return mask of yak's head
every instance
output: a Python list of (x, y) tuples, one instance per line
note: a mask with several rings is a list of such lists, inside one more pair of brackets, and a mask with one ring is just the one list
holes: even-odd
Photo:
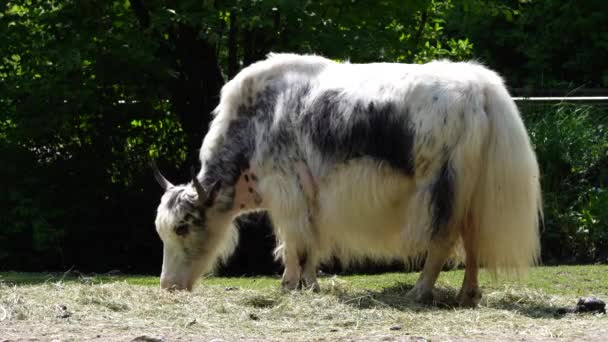
[(155, 178), (165, 191), (158, 208), (155, 223), (157, 232), (163, 242), (163, 261), (160, 282), (162, 288), (191, 290), (198, 278), (213, 268), (217, 260), (227, 258), (234, 250), (238, 237), (236, 230), (232, 224), (232, 216), (227, 213), (216, 208), (215, 203), (220, 186), (219, 182), (207, 189), (201, 185), (192, 171), (192, 181), (184, 185), (173, 185), (162, 175), (154, 163), (152, 163)]

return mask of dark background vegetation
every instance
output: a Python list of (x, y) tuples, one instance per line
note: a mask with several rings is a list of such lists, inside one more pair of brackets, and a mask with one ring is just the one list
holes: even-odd
[[(161, 245), (152, 223), (161, 192), (145, 163), (152, 156), (172, 182), (187, 181), (189, 166), (197, 163), (196, 156), (223, 83), (245, 66), (264, 57), (269, 51), (321, 54), (334, 59), (355, 62), (384, 61), (419, 63), (440, 57), (456, 60), (477, 59), (501, 73), (516, 94), (575, 94), (608, 87), (608, 2), (603, 0), (465, 1), (435, 0), (383, 1), (331, 0), (310, 1), (280, 0), (165, 0), (39, 0), (3, 0), (0, 9), (0, 270), (64, 270), (71, 267), (86, 272), (105, 272), (116, 268), (124, 272), (158, 273), (161, 263)], [(534, 105), (519, 103), (538, 153), (543, 175), (545, 223), (542, 239), (544, 262), (605, 262), (608, 257), (608, 107), (582, 104)], [(242, 274), (276, 272), (270, 254), (274, 240), (266, 217), (251, 217), (245, 220), (240, 248), (225, 273)]]

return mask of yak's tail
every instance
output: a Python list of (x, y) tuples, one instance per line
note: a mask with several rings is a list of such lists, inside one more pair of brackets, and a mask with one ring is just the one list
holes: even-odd
[(539, 232), (539, 223), (542, 219), (541, 196), (538, 164), (526, 130), (517, 108), (499, 77), (492, 73), (492, 81), (485, 88), (485, 109), (489, 122), (487, 139), (484, 145), (479, 172), (480, 177), (473, 191), (471, 206), (469, 210), (472, 228), (476, 233), (477, 242), (476, 247), (479, 266), (484, 267), (494, 274), (498, 272), (518, 275), (526, 271), (529, 266), (539, 262), (540, 253)]

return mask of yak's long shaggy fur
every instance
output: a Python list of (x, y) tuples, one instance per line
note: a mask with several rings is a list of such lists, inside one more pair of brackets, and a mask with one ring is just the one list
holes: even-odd
[[(539, 255), (538, 222), (540, 207), (539, 170), (526, 131), (515, 106), (498, 75), (475, 63), (435, 62), (423, 65), (385, 64), (341, 64), (316, 56), (273, 54), (268, 59), (246, 68), (224, 87), (214, 121), (201, 149), (203, 165), (199, 178), (208, 185), (219, 178), (228, 185), (233, 184), (243, 168), (250, 165), (258, 170), (261, 191), (275, 224), (282, 249), (289, 245), (291, 239), (298, 250), (306, 251), (311, 245), (320, 252), (321, 261), (335, 255), (347, 263), (360, 257), (383, 259), (399, 257), (406, 259), (424, 253), (433, 237), (443, 231), (460, 229), (466, 216), (471, 215), (465, 228), (477, 231), (479, 263), (493, 271), (499, 268), (517, 271), (534, 262)], [(304, 161), (319, 185), (315, 209), (310, 207), (293, 170), (295, 161)]]
[[(477, 267), (482, 266), (493, 272), (504, 270), (517, 273), (536, 261), (539, 255), (538, 229), (541, 206), (538, 165), (524, 126), (517, 109), (498, 75), (476, 63), (433, 62), (423, 65), (337, 63), (322, 57), (272, 53), (268, 59), (249, 66), (224, 86), (214, 119), (200, 151), (202, 167), (192, 184), (184, 186), (205, 199), (198, 209), (190, 212), (175, 211), (179, 203), (170, 204), (175, 187), (157, 175), (168, 190), (159, 207), (157, 229), (165, 244), (164, 272), (190, 287), (194, 276), (203, 272), (188, 265), (210, 265), (217, 256), (229, 254), (234, 246), (236, 230), (230, 224), (233, 217), (250, 210), (266, 210), (271, 214), (279, 244), (277, 254), (285, 264), (283, 286), (293, 289), (298, 281), (315, 285), (318, 264), (337, 256), (345, 265), (364, 257), (379, 260), (398, 258), (407, 261), (426, 254), (425, 269), (413, 292), (419, 300), (427, 297), (445, 260), (460, 246), (464, 247), (467, 269), (460, 297), (463, 304), (476, 305), (481, 297), (477, 282)], [(174, 233), (176, 223), (186, 222), (189, 216), (196, 219), (190, 234)], [(202, 241), (197, 256), (190, 247), (194, 241)]]

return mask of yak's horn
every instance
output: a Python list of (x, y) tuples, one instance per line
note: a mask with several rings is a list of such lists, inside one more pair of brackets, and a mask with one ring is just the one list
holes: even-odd
[(191, 172), (192, 183), (196, 190), (198, 195), (199, 201), (201, 204), (205, 203), (207, 195), (203, 187), (197, 179), (194, 166), (192, 166), (190, 170)]
[(149, 164), (153, 171), (154, 176), (157, 181), (163, 189), (163, 190), (167, 191), (170, 188), (174, 186), (174, 185), (167, 180), (161, 173), (157, 166), (155, 161), (154, 160), (150, 160)]

